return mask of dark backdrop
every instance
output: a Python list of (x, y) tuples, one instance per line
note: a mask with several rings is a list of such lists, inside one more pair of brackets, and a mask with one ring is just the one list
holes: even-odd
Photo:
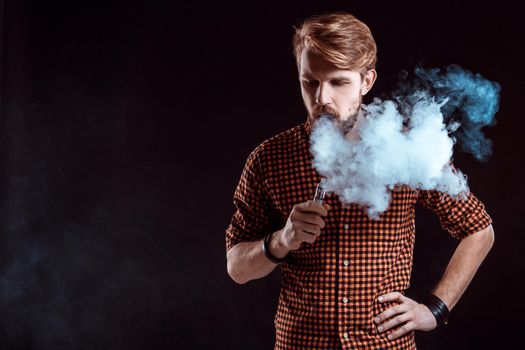
[[(369, 25), (379, 46), (379, 78), (370, 96), (390, 92), (401, 70), (411, 70), (419, 63), (427, 67), (445, 67), (453, 62), (501, 84), (502, 92), (498, 123), (485, 131), (494, 142), (494, 156), (485, 164), (466, 154), (456, 154), (455, 165), (468, 175), (471, 189), (485, 204), (494, 221), (496, 244), (443, 329), (416, 335), (420, 349), (493, 349), (520, 339), (518, 325), (523, 311), (523, 240), (521, 224), (523, 142), (522, 93), (524, 77), (522, 13), (501, 1), (484, 5), (448, 1), (411, 3), (358, 1), (323, 1), (216, 3), (161, 1), (41, 1), (1, 0), (0, 5), (1, 64), (0, 211), (0, 349), (271, 349), (274, 341), (274, 319), (280, 283), (279, 273), (239, 286), (227, 275), (224, 232), (234, 211), (232, 197), (248, 154), (263, 140), (306, 120), (291, 52), (292, 27), (309, 15), (330, 10), (348, 10)], [(443, 231), (434, 215), (418, 207), (415, 264), (409, 296), (421, 299), (438, 281), (457, 242)]]

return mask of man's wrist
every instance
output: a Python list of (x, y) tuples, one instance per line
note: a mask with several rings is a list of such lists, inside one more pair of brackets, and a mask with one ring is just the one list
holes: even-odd
[(447, 306), (440, 298), (433, 294), (430, 294), (424, 304), (427, 306), (434, 316), (437, 322), (437, 326), (446, 325), (448, 321), (449, 310)]
[(281, 259), (285, 257), (289, 252), (289, 250), (284, 247), (281, 241), (282, 230), (280, 230), (275, 232), (270, 236), (269, 243), (269, 247), (271, 254), (277, 258)]
[(268, 233), (262, 241), (262, 245), (261, 246), (263, 252), (266, 258), (275, 264), (282, 264), (286, 262), (286, 258), (284, 257), (279, 257), (275, 256), (270, 247), (270, 241), (273, 236), (274, 233)]

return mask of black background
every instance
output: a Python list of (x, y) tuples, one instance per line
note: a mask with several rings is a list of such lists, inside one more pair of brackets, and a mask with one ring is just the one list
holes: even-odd
[[(458, 153), (454, 164), (468, 175), (471, 190), (483, 201), (494, 222), (496, 244), (451, 315), (448, 327), (415, 335), (420, 349), (493, 349), (520, 341), (518, 324), (523, 313), (523, 241), (521, 225), (523, 140), (522, 91), (524, 78), (522, 19), (519, 10), (503, 3), (413, 2), (329, 1), (217, 3), (158, 1), (4, 1), (0, 1), (1, 54), (0, 217), (0, 349), (271, 349), (275, 338), (273, 321), (280, 284), (278, 269), (266, 278), (238, 285), (227, 275), (224, 232), (234, 211), (232, 197), (248, 153), (264, 140), (306, 120), (290, 44), (294, 26), (309, 15), (332, 10), (348, 10), (370, 26), (379, 48), (378, 81), (367, 98), (391, 91), (403, 69), (410, 71), (417, 65), (442, 68), (454, 63), (501, 84), (501, 105), (495, 126), (484, 130), (494, 143), (494, 156), (486, 163), (478, 163), (472, 156)], [(434, 215), (418, 206), (414, 271), (409, 295), (417, 299), (425, 296), (440, 278), (457, 242), (443, 231)]]

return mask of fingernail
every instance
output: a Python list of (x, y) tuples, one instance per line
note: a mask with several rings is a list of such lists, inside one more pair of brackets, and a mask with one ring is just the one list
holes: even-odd
[(375, 317), (375, 322), (378, 323), (380, 322), (380, 318), (378, 316), (376, 319)]
[(388, 339), (391, 340), (392, 339), (392, 335), (388, 335)]
[(380, 302), (383, 301), (383, 297), (381, 296), (379, 297), (378, 298), (378, 299)]

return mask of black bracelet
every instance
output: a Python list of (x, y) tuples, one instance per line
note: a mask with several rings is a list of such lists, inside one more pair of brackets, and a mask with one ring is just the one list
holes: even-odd
[(438, 297), (432, 294), (430, 294), (424, 304), (428, 307), (436, 319), (438, 326), (445, 325), (447, 324), (447, 320), (449, 312), (447, 305)]
[(270, 240), (273, 234), (274, 233), (270, 233), (264, 238), (262, 246), (262, 249), (267, 259), (274, 263), (279, 265), (284, 263), (285, 261), (286, 263), (286, 257), (282, 258), (278, 258), (276, 257), (270, 252), (269, 247)]

